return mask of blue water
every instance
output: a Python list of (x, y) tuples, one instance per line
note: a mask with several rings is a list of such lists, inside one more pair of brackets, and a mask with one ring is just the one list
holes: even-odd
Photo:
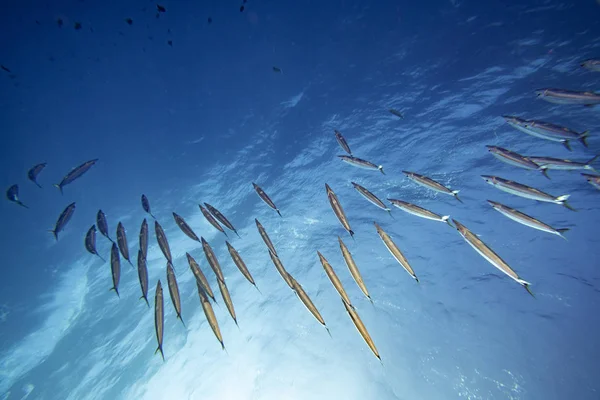
[[(598, 108), (553, 105), (534, 98), (537, 87), (598, 90), (600, 74), (580, 69), (581, 60), (600, 56), (600, 7), (596, 1), (434, 1), (430, 2), (308, 1), (285, 2), (249, 0), (240, 14), (240, 1), (164, 2), (167, 12), (155, 18), (155, 2), (15, 1), (1, 12), (0, 63), (12, 71), (0, 73), (0, 165), (2, 188), (17, 183), (27, 210), (7, 201), (0, 202), (2, 271), (0, 291), (0, 399), (460, 399), (599, 399), (600, 257), (600, 193), (575, 172), (550, 171), (552, 179), (498, 162), (484, 146), (499, 145), (523, 154), (587, 160), (600, 151)], [(105, 211), (113, 238), (119, 220), (127, 228), (131, 257), (135, 264), (140, 223), (146, 216), (151, 224), (148, 260), (151, 304), (159, 277), (165, 289), (164, 361), (155, 354), (154, 314), (140, 298), (137, 272), (123, 262), (119, 298), (108, 290), (112, 285), (109, 264), (86, 252), (82, 241), (99, 208)], [(366, 201), (351, 187), (354, 180), (382, 198), (399, 198), (458, 219), (488, 244), (531, 284), (535, 299), (479, 256), (453, 228), (392, 209), (393, 218)], [(544, 120), (592, 132), (588, 150), (573, 142), (573, 153), (554, 143), (530, 137), (510, 128), (500, 117), (503, 113)], [(166, 289), (165, 260), (156, 243), (152, 219), (141, 209), (140, 195), (145, 192), (169, 239), (181, 293), (185, 329), (177, 319)], [(212, 245), (222, 265), (238, 317), (239, 330), (228, 315), (200, 246), (185, 236), (172, 220), (174, 210)], [(242, 239), (229, 236), (252, 273), (262, 294), (246, 281), (232, 263), (221, 235), (206, 222), (196, 204), (211, 202), (234, 223)], [(311, 296), (331, 331), (331, 337), (300, 303), (275, 270), (253, 220), (258, 217), (273, 240), (283, 264)], [(214, 306), (228, 352), (223, 352), (206, 321), (184, 253), (190, 251), (210, 280), (219, 304)], [(555, 195), (569, 194), (576, 213), (554, 204), (538, 203), (498, 191), (479, 178), (483, 174), (497, 175), (536, 187)], [(317, 249), (331, 262), (382, 356), (377, 361), (356, 330), (318, 260)], [(559, 228), (571, 228), (566, 240), (514, 223), (490, 208), (487, 198), (507, 204)], [(342, 131), (355, 155), (384, 165), (386, 174), (358, 169), (339, 161), (333, 129)], [(459, 191), (464, 204), (421, 188), (403, 176), (402, 169), (426, 174)], [(376, 220), (401, 248), (419, 277), (418, 285), (388, 253), (372, 225)], [(373, 299), (372, 306), (353, 281), (338, 250), (338, 234), (350, 248)], [(335, 218), (325, 194), (325, 182), (336, 192), (356, 233), (354, 242)], [(73, 167), (96, 157), (100, 162), (60, 194), (53, 186)], [(57, 241), (48, 233), (66, 204), (77, 202), (75, 215)], [(262, 186), (282, 211), (282, 219), (253, 192), (253, 180)], [(43, 190), (26, 180), (27, 169), (41, 161), (49, 164), (39, 177)], [(109, 242), (98, 234), (98, 251), (108, 259)], [(405, 112), (404, 121), (386, 112), (390, 106)]]

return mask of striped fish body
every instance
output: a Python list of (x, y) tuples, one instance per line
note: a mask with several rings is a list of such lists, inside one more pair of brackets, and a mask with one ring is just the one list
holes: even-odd
[(418, 206), (401, 200), (393, 199), (388, 199), (394, 206), (410, 214), (423, 218), (435, 221), (449, 223), (449, 216), (442, 216), (432, 212), (428, 210)]
[(144, 256), (144, 259), (147, 255), (148, 245), (148, 226), (146, 218), (145, 217), (140, 227), (139, 242), (139, 247), (142, 252)]
[(371, 170), (379, 170), (383, 174), (385, 174), (383, 170), (383, 165), (377, 165), (373, 163), (363, 159), (354, 156), (338, 155), (341, 160), (353, 166), (364, 169)]
[(591, 165), (600, 155), (598, 155), (593, 158), (587, 162), (578, 162), (564, 159), (560, 159), (549, 157), (528, 157), (537, 164), (539, 164), (541, 168), (555, 170), (565, 170), (569, 171), (578, 170), (587, 170), (596, 171)]
[(352, 237), (354, 234), (351, 228), (343, 209), (336, 195), (327, 183), (326, 188), (328, 198), (331, 206), (336, 216), (346, 231), (348, 231)]
[(213, 250), (209, 244), (201, 237), (201, 241), (205, 255), (207, 261), (213, 270), (218, 280), (224, 281), (225, 280), (219, 263)]
[(482, 177), (486, 182), (499, 189), (508, 193), (521, 197), (533, 200), (552, 203), (559, 204), (571, 209), (571, 208), (566, 202), (570, 195), (564, 195), (556, 197), (531, 187), (519, 183), (494, 176), (483, 175)]
[(156, 289), (155, 300), (155, 328), (158, 346), (155, 352), (160, 352), (164, 362), (164, 355), (162, 346), (163, 344), (164, 318), (164, 306), (162, 285), (160, 280), (158, 280)]
[(391, 211), (380, 199), (367, 189), (360, 185), (354, 182), (351, 182), (355, 189), (365, 198), (370, 202), (376, 206), (384, 210), (389, 212)]
[(335, 136), (338, 143), (341, 148), (350, 155), (352, 154), (352, 153), (349, 146), (347, 142), (340, 132), (338, 130), (334, 130)]
[(502, 204), (489, 200), (487, 201), (494, 209), (510, 219), (521, 224), (538, 230), (556, 235), (564, 238), (563, 233), (569, 230), (565, 228), (563, 229), (556, 229), (547, 224), (519, 211)]
[(543, 88), (535, 91), (537, 98), (556, 104), (563, 104), (584, 105), (588, 106), (598, 104), (600, 104), (600, 95), (596, 93), (552, 88)]
[(491, 154), (498, 159), (510, 165), (531, 170), (539, 170), (540, 166), (532, 160), (517, 153), (500, 147), (494, 146), (486, 146)]
[(187, 260), (191, 270), (196, 279), (197, 283), (202, 286), (202, 288), (208, 295), (214, 302), (215, 300), (214, 294), (210, 286), (206, 277), (203, 273), (195, 259), (188, 253), (186, 253)]
[(408, 274), (418, 282), (419, 281), (414, 271), (408, 261), (404, 255), (397, 246), (392, 240), (386, 232), (376, 223), (374, 223), (377, 232), (388, 250), (400, 265), (406, 270)]

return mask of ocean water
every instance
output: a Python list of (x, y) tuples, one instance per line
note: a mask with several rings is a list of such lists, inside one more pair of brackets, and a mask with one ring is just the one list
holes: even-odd
[[(552, 104), (536, 99), (534, 91), (544, 86), (586, 91), (598, 89), (600, 74), (580, 68), (580, 61), (600, 56), (600, 5), (595, 1), (359, 1), (248, 1), (240, 13), (241, 1), (163, 2), (166, 10), (157, 17), (156, 2), (80, 1), (39, 2), (26, 0), (2, 7), (0, 63), (11, 71), (0, 70), (0, 169), (3, 188), (18, 183), (27, 210), (5, 200), (0, 203), (2, 271), (0, 287), (0, 399), (599, 399), (600, 321), (600, 193), (576, 172), (550, 171), (551, 181), (537, 173), (503, 164), (487, 152), (486, 145), (498, 145), (526, 155), (562, 157), (584, 162), (600, 152), (599, 108)], [(149, 219), (149, 299), (152, 306), (157, 279), (163, 282), (165, 311), (164, 360), (157, 354), (153, 310), (141, 300), (137, 272), (123, 260), (119, 299), (112, 291), (110, 264), (87, 252), (82, 241), (100, 208), (106, 213), (112, 238), (120, 220), (127, 230), (131, 258), (135, 265), (141, 220)], [(455, 218), (477, 234), (530, 283), (536, 298), (484, 260), (451, 227), (392, 209), (391, 216), (368, 202), (350, 185), (353, 180), (383, 199), (398, 198)], [(557, 143), (528, 136), (508, 126), (500, 116), (507, 114), (549, 121), (591, 133), (588, 149), (575, 142), (571, 153)], [(235, 306), (239, 329), (229, 316), (200, 245), (181, 233), (171, 214), (176, 212), (212, 245), (221, 264)], [(184, 326), (177, 320), (166, 286), (166, 262), (156, 243), (152, 219), (141, 208), (140, 195), (145, 193), (169, 240), (181, 295)], [(242, 238), (228, 234), (256, 280), (260, 292), (244, 279), (228, 255), (224, 235), (211, 227), (197, 208), (204, 201), (216, 206), (232, 221)], [(253, 219), (258, 217), (273, 241), (283, 265), (303, 286), (324, 318), (332, 336), (309, 313), (277, 273)], [(503, 193), (481, 180), (481, 174), (502, 176), (557, 195), (568, 194), (576, 211)], [(206, 321), (185, 253), (193, 254), (211, 283), (218, 303), (214, 307), (227, 351), (223, 351)], [(379, 351), (382, 363), (373, 355), (353, 325), (317, 257), (317, 249), (331, 262)], [(509, 205), (567, 232), (567, 240), (517, 224), (490, 208), (487, 199)], [(355, 155), (384, 166), (386, 175), (341, 163), (333, 129), (341, 130)], [(404, 176), (403, 169), (423, 173), (459, 191), (464, 203), (418, 186)], [(377, 221), (405, 254), (421, 281), (417, 284), (389, 254), (372, 224)], [(353, 281), (338, 248), (337, 235), (349, 246), (374, 302), (370, 304)], [(72, 168), (94, 157), (100, 161), (61, 194), (53, 186)], [(325, 193), (325, 182), (336, 192), (355, 233), (353, 240), (336, 219)], [(49, 233), (62, 209), (76, 201), (76, 213), (56, 242)], [(255, 194), (251, 182), (259, 183), (281, 210), (281, 218)], [(48, 164), (39, 176), (42, 190), (27, 180), (27, 170), (40, 161)], [(111, 243), (98, 233), (97, 250), (108, 261)], [(388, 113), (389, 107), (403, 111), (404, 120)]]

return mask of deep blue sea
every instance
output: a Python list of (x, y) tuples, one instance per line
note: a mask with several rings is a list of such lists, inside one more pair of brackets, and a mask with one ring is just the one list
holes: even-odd
[[(600, 106), (555, 105), (536, 98), (535, 89), (547, 87), (585, 91), (600, 90), (600, 74), (580, 67), (582, 60), (600, 57), (600, 3), (593, 0), (560, 1), (442, 0), (427, 1), (297, 0), (162, 1), (163, 13), (154, 1), (19, 1), (3, 3), (0, 19), (0, 180), (4, 189), (16, 183), (27, 210), (5, 199), (0, 202), (2, 277), (0, 285), (0, 399), (258, 399), (262, 400), (331, 399), (600, 399), (600, 192), (576, 171), (550, 171), (550, 177), (502, 163), (490, 154), (485, 145), (499, 146), (527, 155), (587, 161), (600, 152)], [(100, 208), (106, 213), (112, 239), (119, 221), (126, 227), (132, 263), (136, 264), (140, 224), (145, 217), (149, 223), (149, 307), (143, 302), (136, 269), (121, 259), (120, 299), (111, 291), (110, 242), (98, 233), (97, 249), (106, 262), (86, 251), (83, 238)], [(454, 228), (392, 208), (391, 215), (363, 199), (350, 182), (364, 186), (389, 205), (388, 197), (407, 201), (462, 222), (531, 284), (534, 297), (474, 251)], [(590, 130), (589, 148), (573, 141), (571, 152), (558, 143), (529, 136), (509, 126), (501, 117), (506, 114), (563, 125), (579, 132)], [(154, 235), (154, 221), (141, 207), (140, 194), (147, 194), (153, 212), (168, 237), (181, 296), (183, 325), (177, 319), (166, 285), (166, 262)], [(185, 236), (172, 218), (175, 211), (215, 250), (235, 307), (239, 329), (229, 315), (200, 244)], [(576, 211), (507, 194), (487, 184), (480, 175), (494, 175), (526, 184), (557, 196), (567, 194)], [(264, 225), (285, 268), (304, 288), (328, 325), (330, 336), (280, 277), (256, 228), (255, 217)], [(243, 277), (230, 258), (223, 235), (207, 223), (197, 204), (212, 203), (234, 224), (241, 238), (229, 231), (229, 240), (247, 264), (260, 292)], [(214, 309), (226, 347), (223, 351), (205, 317), (185, 252), (196, 258), (216, 294)], [(319, 250), (331, 263), (380, 353), (380, 363), (353, 324), (317, 256)], [(495, 211), (485, 200), (496, 200), (558, 228), (570, 228), (564, 238), (520, 225)], [(385, 174), (342, 163), (333, 130), (342, 132), (354, 155), (384, 166)], [(154, 297), (158, 278), (164, 287), (164, 361), (156, 352)], [(401, 171), (418, 171), (459, 192), (461, 202), (413, 183)], [(385, 248), (372, 222), (377, 222), (403, 252), (420, 280), (414, 281)], [(373, 300), (372, 305), (352, 279), (338, 246), (339, 235), (350, 250)], [(326, 183), (335, 191), (355, 234), (353, 240), (334, 215), (325, 190)], [(54, 186), (74, 167), (97, 157), (96, 165), (60, 193)], [(49, 233), (62, 210), (74, 201), (77, 209), (57, 240)], [(281, 218), (256, 195), (251, 182), (259, 183), (281, 211)], [(42, 161), (48, 164), (38, 177), (41, 189), (27, 179), (27, 170)], [(388, 112), (390, 107), (403, 112), (404, 120)]]

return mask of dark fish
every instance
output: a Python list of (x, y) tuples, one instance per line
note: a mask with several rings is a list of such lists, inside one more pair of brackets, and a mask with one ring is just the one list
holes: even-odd
[(32, 167), (28, 172), (28, 179), (32, 181), (34, 183), (39, 187), (43, 187), (37, 182), (37, 177), (41, 171), (45, 168), (46, 164), (47, 163), (41, 163)]
[(148, 225), (146, 220), (145, 217), (141, 225), (139, 237), (139, 246), (144, 256), (145, 259), (147, 255), (148, 243)]
[(207, 203), (203, 203), (206, 207), (215, 218), (229, 229), (233, 231), (239, 237), (240, 237), (233, 225), (230, 222), (221, 212), (214, 207)]
[(76, 207), (74, 202), (70, 204), (61, 212), (53, 230), (49, 230), (54, 236), (57, 241), (58, 239), (58, 233), (63, 230), (71, 218), (74, 212)]
[(181, 321), (185, 328), (185, 324), (182, 318), (181, 313), (181, 304), (179, 291), (175, 275), (172, 264), (169, 262), (167, 262), (167, 280), (170, 294), (177, 316)]
[(211, 24), (212, 22), (212, 18), (210, 17), (208, 17), (208, 24)]
[(106, 217), (102, 210), (99, 210), (97, 214), (97, 225), (99, 230), (101, 234), (107, 238), (112, 242), (113, 242), (108, 233), (108, 227)]
[(213, 270), (218, 280), (224, 281), (224, 276), (221, 269), (220, 265), (216, 256), (210, 245), (206, 242), (204, 238), (201, 238), (201, 240), (206, 259)]
[(226, 242), (227, 247), (233, 261), (240, 271), (249, 282), (256, 287), (256, 284), (247, 267), (245, 263), (235, 248), (227, 241)]
[(11, 70), (4, 66), (5, 65), (0, 65), (0, 68), (5, 71), (9, 73), (11, 73)]
[(106, 261), (97, 253), (96, 246), (96, 226), (92, 225), (87, 232), (85, 238), (85, 245), (86, 249), (88, 252), (101, 258), (102, 261)]
[(217, 320), (211, 305), (209, 301), (206, 293), (200, 282), (197, 281), (197, 286), (200, 299), (205, 315), (215, 335), (222, 346), (222, 349), (226, 349), (225, 348), (223, 340), (218, 324)]
[(395, 109), (389, 109), (389, 112), (398, 117), (402, 119), (404, 119), (404, 115), (399, 111)]
[(274, 72), (279, 73), (283, 73), (281, 68), (274, 66), (272, 68)]
[(130, 18), (126, 18), (125, 21), (128, 25), (132, 25), (133, 24), (133, 20)]
[(165, 257), (171, 264), (173, 263), (170, 248), (166, 236), (162, 227), (155, 219), (155, 233), (159, 246)]
[(201, 285), (204, 290), (212, 299), (212, 300), (216, 302), (213, 292), (206, 278), (195, 259), (188, 253), (186, 253), (187, 260), (191, 270), (197, 281), (199, 285)]
[(335, 136), (337, 141), (341, 148), (349, 154), (352, 155), (352, 153), (349, 146), (347, 142), (340, 132), (338, 130), (334, 130)]
[(160, 13), (164, 13), (166, 12), (166, 8), (164, 6), (157, 4), (157, 11)]
[(62, 195), (63, 191), (63, 187), (71, 183), (80, 177), (92, 167), (99, 159), (95, 159), (86, 162), (71, 170), (62, 180), (59, 184), (53, 185), (58, 188)]
[(58, 18), (56, 22), (57, 22), (57, 24), (61, 29), (64, 23), (62, 19), (60, 18)]
[(76, 30), (80, 30), (82, 28), (82, 24), (79, 22), (75, 22), (74, 25), (74, 29)]
[(173, 41), (171, 40), (169, 40), (167, 41), (168, 45), (172, 47), (173, 45)]
[(176, 223), (183, 232), (186, 235), (193, 240), (200, 242), (199, 238), (197, 236), (193, 231), (192, 229), (183, 218), (174, 212), (173, 211), (173, 216), (175, 220)]
[(600, 175), (595, 175), (583, 173), (581, 175), (586, 179), (588, 183), (589, 183), (597, 189), (600, 189)]
[(162, 281), (158, 280), (156, 289), (155, 302), (155, 327), (158, 344), (155, 354), (160, 351), (162, 357), (164, 362), (164, 355), (162, 346), (163, 342), (164, 313), (163, 306), (163, 292), (161, 282)]
[(240, 5), (240, 12), (243, 12), (245, 8), (243, 4), (241, 7)]
[(258, 220), (259, 219), (255, 219), (255, 222), (258, 229), (260, 235), (263, 240), (271, 253), (278, 257), (278, 255), (275, 248), (266, 231), (262, 225)]
[(149, 303), (147, 298), (148, 288), (148, 275), (146, 258), (144, 254), (141, 249), (138, 252), (137, 264), (138, 268), (138, 275), (142, 293), (140, 299), (144, 299), (149, 307)]
[(124, 259), (126, 259), (130, 264), (133, 268), (133, 265), (130, 260), (129, 253), (128, 245), (126, 235), (125, 229), (121, 222), (119, 222), (117, 228), (117, 240), (118, 246)]
[(340, 203), (336, 195), (327, 183), (326, 188), (328, 198), (331, 206), (336, 216), (342, 225), (350, 234), (353, 238), (354, 233), (351, 228), (346, 216)]
[(224, 230), (220, 225), (216, 219), (212, 216), (208, 210), (201, 205), (199, 205), (199, 207), (202, 213), (209, 223), (214, 227), (221, 232), (222, 232), (228, 237), (227, 233)]
[(30, 208), (25, 205), (25, 204), (21, 202), (18, 196), (19, 189), (17, 184), (10, 186), (7, 190), (6, 195), (8, 200), (16, 203), (25, 208)]
[(120, 262), (119, 251), (116, 244), (113, 241), (111, 249), (111, 270), (113, 283), (113, 287), (109, 290), (114, 290), (119, 298), (120, 296), (118, 291), (118, 287), (120, 279)]
[(156, 219), (152, 213), (151, 214), (150, 205), (148, 199), (145, 194), (142, 194), (141, 199), (142, 206), (145, 212), (147, 212), (152, 218)]
[(279, 215), (281, 218), (281, 214), (279, 210), (274, 203), (270, 198), (264, 191), (263, 189), (253, 182), (253, 186), (255, 190), (261, 199), (270, 207), (276, 211)]

